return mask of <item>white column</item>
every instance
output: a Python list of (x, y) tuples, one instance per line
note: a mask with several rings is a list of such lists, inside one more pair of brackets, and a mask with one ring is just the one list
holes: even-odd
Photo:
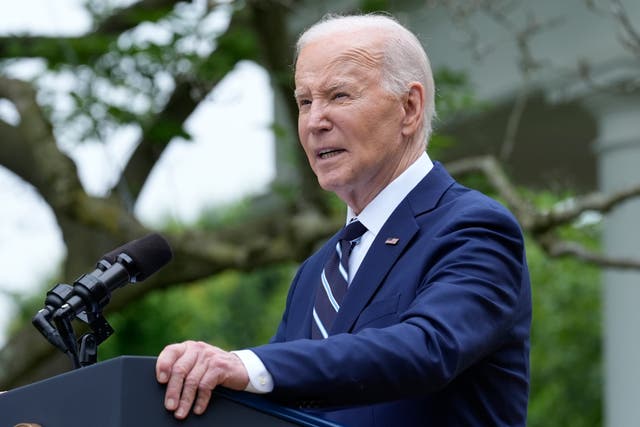
[[(604, 379), (605, 427), (634, 427), (640, 425), (640, 272), (606, 269), (603, 273), (603, 291)], [(603, 192), (610, 193), (640, 183), (640, 96), (600, 96), (587, 102), (598, 118), (599, 132), (597, 147), (600, 187)], [(604, 221), (603, 249), (607, 255), (640, 259), (640, 200), (636, 199), (625, 203), (608, 215)]]

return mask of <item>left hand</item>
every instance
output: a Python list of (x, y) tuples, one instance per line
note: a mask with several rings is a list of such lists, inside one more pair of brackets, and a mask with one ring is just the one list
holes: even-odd
[(165, 395), (165, 406), (167, 410), (174, 411), (174, 416), (179, 419), (185, 419), (192, 407), (195, 414), (202, 414), (208, 406), (214, 388), (219, 385), (236, 390), (244, 390), (249, 382), (248, 374), (239, 356), (203, 342), (186, 341), (165, 347), (158, 357), (156, 365), (156, 375), (158, 382), (168, 385)]

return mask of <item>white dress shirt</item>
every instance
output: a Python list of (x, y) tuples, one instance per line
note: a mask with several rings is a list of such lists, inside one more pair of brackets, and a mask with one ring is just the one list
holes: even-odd
[[(363, 210), (357, 217), (349, 206), (347, 212), (347, 224), (356, 217), (367, 229), (356, 246), (352, 250), (349, 260), (349, 284), (357, 272), (365, 256), (382, 227), (400, 203), (427, 174), (433, 168), (433, 164), (426, 151), (406, 170), (380, 192)], [(274, 386), (272, 377), (258, 356), (250, 350), (241, 350), (232, 352), (239, 356), (249, 375), (249, 383), (245, 390), (254, 393), (267, 393), (272, 391)]]

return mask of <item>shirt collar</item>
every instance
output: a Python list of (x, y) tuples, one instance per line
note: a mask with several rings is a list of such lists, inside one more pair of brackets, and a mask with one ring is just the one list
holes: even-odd
[[(429, 172), (433, 167), (433, 163), (425, 151), (420, 157), (401, 174), (382, 190), (363, 210), (356, 218), (371, 232), (376, 236), (379, 232), (386, 221), (401, 202)], [(356, 217), (352, 209), (348, 206), (347, 213), (347, 224)]]

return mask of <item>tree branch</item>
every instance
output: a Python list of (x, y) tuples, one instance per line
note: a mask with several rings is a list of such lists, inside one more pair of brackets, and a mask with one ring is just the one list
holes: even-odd
[(621, 204), (633, 198), (640, 196), (640, 183), (610, 194), (596, 193), (572, 199), (570, 203), (562, 202), (546, 213), (537, 213), (535, 222), (532, 225), (530, 231), (537, 234), (542, 234), (561, 225), (565, 225), (579, 218), (583, 213), (591, 211), (603, 214), (607, 213)]
[(484, 156), (458, 160), (448, 164), (447, 168), (453, 176), (461, 176), (469, 173), (480, 172), (487, 178), (493, 187), (518, 219), (524, 231), (528, 232), (550, 257), (560, 257), (573, 256), (578, 259), (602, 267), (632, 269), (640, 269), (640, 259), (635, 259), (619, 257), (611, 257), (591, 251), (577, 243), (560, 239), (554, 231), (562, 226), (569, 225), (586, 212), (597, 212), (601, 214), (606, 214), (623, 203), (640, 195), (640, 183), (610, 194), (596, 193), (580, 197), (573, 198), (570, 202), (562, 201), (546, 212), (538, 211), (520, 196), (509, 180), (499, 163), (491, 156)]
[(213, 89), (236, 65), (239, 61), (255, 59), (255, 46), (248, 46), (240, 45), (235, 41), (239, 33), (244, 33), (243, 41), (251, 31), (248, 27), (248, 19), (244, 10), (240, 9), (233, 14), (227, 31), (217, 39), (218, 49), (206, 58), (197, 68), (206, 71), (206, 79), (194, 76), (179, 78), (171, 96), (161, 112), (157, 114), (144, 126), (141, 138), (132, 156), (129, 160), (116, 187), (123, 201), (132, 209), (133, 202), (137, 199), (151, 171), (171, 140), (182, 133), (182, 126), (185, 121)]
[[(295, 37), (287, 32), (287, 17), (291, 10), (299, 1), (289, 1), (275, 0), (265, 1), (251, 1), (248, 6), (252, 9), (253, 24), (262, 48), (261, 62), (269, 72), (274, 90), (282, 96), (288, 118), (284, 119), (293, 125), (288, 125), (284, 123), (282, 127), (294, 131), (292, 135), (276, 136), (279, 145), (278, 149), (288, 155), (281, 155), (277, 157), (277, 170), (284, 171), (293, 168), (296, 172), (296, 183), (300, 188), (298, 202), (306, 208), (313, 207), (328, 214), (327, 198), (317, 184), (317, 179), (308, 165), (307, 157), (298, 145), (297, 135), (294, 130), (297, 122), (298, 108), (292, 93), (294, 87), (292, 61), (294, 51)], [(288, 175), (288, 186), (293, 187)]]
[(636, 56), (640, 59), (640, 34), (631, 21), (628, 14), (620, 0), (609, 0), (611, 13), (621, 26), (623, 32), (623, 36), (621, 36), (621, 43), (625, 46)]
[(509, 116), (503, 142), (500, 151), (500, 161), (506, 161), (510, 158), (516, 143), (516, 137), (519, 127), (529, 96), (528, 79), (525, 77), (525, 83), (521, 90), (519, 91)]
[(518, 192), (509, 179), (499, 163), (493, 156), (480, 156), (467, 158), (454, 161), (447, 164), (447, 168), (452, 175), (457, 176), (480, 172), (487, 178), (492, 186), (513, 212), (520, 222), (524, 229), (529, 229), (535, 223), (536, 215), (534, 207), (520, 196)]
[(155, 22), (163, 18), (172, 11), (176, 4), (182, 2), (189, 0), (142, 0), (127, 7), (117, 10), (99, 23), (93, 33), (118, 35), (137, 26), (142, 22)]
[(31, 36), (27, 35), (19, 36), (0, 36), (0, 59), (19, 58), (43, 58), (51, 64), (64, 63), (71, 59), (73, 63), (80, 64), (90, 63), (108, 51), (117, 36), (98, 34), (89, 34), (79, 37), (65, 37)]
[(536, 240), (550, 257), (571, 257), (590, 264), (605, 268), (628, 269), (640, 269), (640, 260), (636, 259), (621, 257), (610, 257), (590, 250), (576, 242), (572, 242), (559, 239), (554, 236), (547, 235)]
[(36, 92), (28, 83), (0, 76), (0, 98), (6, 98), (14, 104), (20, 116), (20, 122), (12, 131), (15, 139), (5, 137), (2, 144), (11, 150), (6, 150), (2, 157), (3, 165), (34, 186), (53, 208), (65, 210), (69, 205), (77, 192), (82, 190), (75, 165), (69, 158), (59, 151), (50, 124), (42, 112), (36, 100)]
[(89, 64), (108, 51), (112, 45), (122, 33), (135, 27), (143, 22), (154, 22), (159, 20), (170, 13), (179, 0), (142, 0), (118, 11), (108, 17), (98, 24), (94, 30), (87, 34), (78, 37), (40, 36), (23, 35), (19, 36), (0, 36), (0, 58), (43, 58), (53, 64), (63, 63), (70, 60), (74, 64)]

